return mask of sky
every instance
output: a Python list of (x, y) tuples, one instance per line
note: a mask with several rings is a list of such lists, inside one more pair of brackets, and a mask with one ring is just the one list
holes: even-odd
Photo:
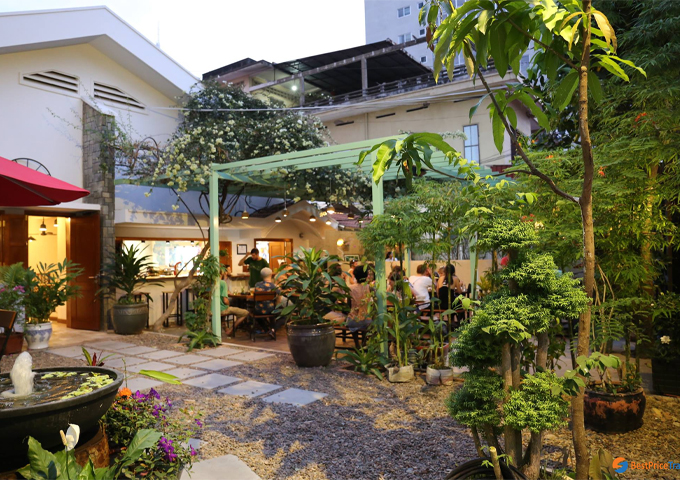
[(280, 62), (365, 44), (364, 11), (363, 0), (145, 0), (0, 0), (0, 12), (50, 9), (105, 5), (154, 43), (160, 38), (160, 48), (199, 78), (204, 73), (247, 57), (257, 60)]

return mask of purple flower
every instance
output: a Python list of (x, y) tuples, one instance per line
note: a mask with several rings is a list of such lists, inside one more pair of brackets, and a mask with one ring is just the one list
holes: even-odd
[(172, 403), (169, 398), (166, 397), (166, 401), (167, 407), (168, 409), (172, 408)]
[(178, 457), (174, 452), (174, 448), (172, 440), (165, 437), (161, 437), (159, 441), (159, 445), (166, 455), (165, 456), (166, 460), (173, 461)]
[[(177, 456), (177, 455), (173, 453), (169, 453), (166, 457), (166, 458), (168, 461), (172, 461), (176, 460)], [(173, 449), (174, 451), (174, 446)]]
[(133, 398), (137, 400), (137, 402), (142, 402), (147, 399), (147, 396), (143, 394), (138, 390), (133, 394)]
[(153, 407), (152, 415), (156, 417), (158, 417), (159, 413), (162, 409), (163, 408), (159, 405), (155, 404)]
[(196, 417), (195, 421), (198, 426), (198, 427), (202, 427), (203, 425), (203, 423), (197, 418)]
[(160, 399), (160, 395), (158, 393), (155, 389), (151, 388), (149, 392), (149, 397), (154, 397), (152, 398)]
[(25, 293), (25, 290), (23, 286), (19, 285), (18, 285), (14, 287), (14, 290), (19, 292), (21, 293)]
[(195, 456), (197, 455), (197, 451), (195, 450), (193, 446), (190, 446), (190, 448), (191, 456)]

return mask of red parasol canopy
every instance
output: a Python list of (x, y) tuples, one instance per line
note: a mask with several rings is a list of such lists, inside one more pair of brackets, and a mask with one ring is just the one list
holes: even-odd
[(4, 158), (0, 156), (0, 206), (23, 207), (33, 206), (54, 205), (64, 202), (68, 202), (87, 196), (90, 192)]

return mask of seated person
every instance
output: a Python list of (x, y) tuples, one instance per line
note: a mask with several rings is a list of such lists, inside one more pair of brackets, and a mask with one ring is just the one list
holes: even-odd
[(392, 272), (388, 278), (387, 291), (395, 294), (399, 299), (403, 299), (404, 293), (413, 300), (413, 294), (408, 278), (405, 277), (403, 270), (398, 266), (392, 269)]
[(343, 280), (345, 281), (348, 286), (356, 283), (356, 281), (353, 275), (353, 271), (357, 263), (356, 260), (352, 259), (349, 263), (349, 269), (347, 272), (343, 272), (342, 275)]
[(228, 274), (229, 273), (225, 270), (221, 272), (220, 289), (220, 313), (221, 317), (228, 315), (234, 315), (236, 319), (232, 328), (225, 331), (225, 337), (232, 337), (236, 328), (249, 316), (249, 312), (245, 309), (229, 306), (228, 287), (226, 281)]
[[(279, 291), (278, 287), (272, 280), (273, 273), (271, 269), (266, 267), (261, 269), (260, 273), (262, 280), (256, 283), (254, 287), (254, 292), (274, 292), (278, 295)], [(275, 300), (270, 301), (259, 301), (255, 302), (253, 309), (255, 315), (269, 315), (275, 310)], [(270, 329), (270, 325), (262, 325), (266, 330)], [(270, 335), (274, 336), (274, 329), (271, 330)]]
[[(354, 268), (354, 276), (358, 283), (350, 286), (350, 293), (351, 309), (347, 317), (346, 325), (352, 334), (357, 349), (361, 347), (358, 332), (361, 331), (365, 332), (372, 322), (372, 318), (369, 316), (368, 307), (374, 300), (373, 290), (370, 285), (369, 280), (371, 276), (371, 268), (360, 266)], [(365, 334), (364, 336), (364, 346), (365, 344)]]
[[(332, 309), (325, 314), (323, 318), (329, 321), (334, 324), (344, 324), (346, 320), (346, 314), (340, 311), (334, 310)], [(341, 265), (339, 263), (335, 263), (329, 266), (328, 272), (331, 277), (337, 277), (343, 274)], [(339, 285), (333, 286), (333, 291), (344, 293), (344, 291)]]
[[(455, 265), (450, 264), (445, 267), (445, 271), (443, 277), (439, 283), (438, 294), (440, 301), (440, 308), (446, 310), (450, 308), (449, 299), (449, 290), (451, 293), (451, 302), (462, 293), (462, 285), (460, 280), (455, 273)], [(451, 286), (449, 287), (448, 279), (451, 278)]]
[(430, 291), (433, 285), (433, 282), (429, 275), (429, 270), (427, 264), (420, 264), (417, 268), (416, 274), (409, 277), (409, 282), (416, 300), (416, 302), (422, 302), (418, 309), (423, 310), (429, 308), (430, 302)]

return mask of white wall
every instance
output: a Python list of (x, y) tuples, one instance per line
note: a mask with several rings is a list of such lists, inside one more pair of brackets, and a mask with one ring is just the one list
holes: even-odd
[[(81, 125), (82, 100), (74, 94), (55, 93), (49, 87), (42, 89), (20, 84), (21, 74), (51, 70), (78, 76), (80, 80), (80, 95), (86, 98), (92, 96), (93, 82), (97, 81), (117, 87), (149, 107), (165, 107), (173, 105), (175, 101), (161, 93), (89, 44), (78, 45), (0, 55), (0, 133), (0, 155), (6, 158), (28, 157), (39, 161), (47, 167), (53, 176), (78, 186), (83, 186), (82, 169), (81, 130), (67, 123)], [(152, 136), (162, 143), (174, 132), (177, 122), (177, 113), (170, 111), (152, 111), (148, 107), (143, 113), (122, 111), (98, 100), (96, 101), (108, 112), (117, 113), (121, 125), (131, 125), (134, 136)]]

